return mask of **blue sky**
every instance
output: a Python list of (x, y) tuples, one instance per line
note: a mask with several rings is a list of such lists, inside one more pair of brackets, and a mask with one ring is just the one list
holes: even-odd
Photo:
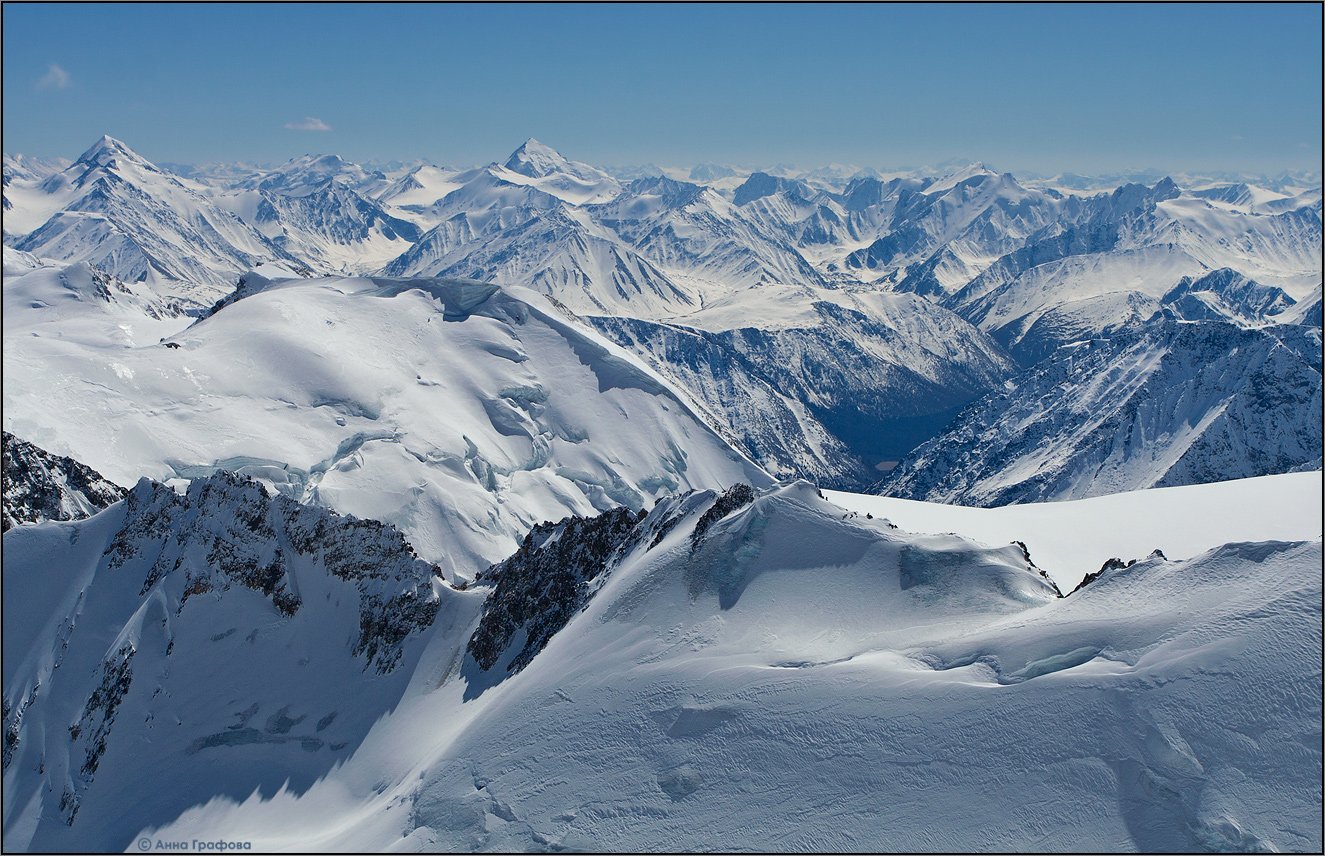
[(120, 138), (151, 159), (164, 161), (277, 160), (308, 152), (334, 152), (351, 159), (423, 158), (457, 166), (498, 159), (532, 135), (574, 158), (603, 164), (727, 162), (758, 164), (843, 162), (885, 167), (977, 158), (1003, 169), (1099, 171), (1136, 167), (1265, 171), (1319, 167), (1321, 159), (1321, 7), (1317, 5), (673, 5), (669, 6), (261, 5), (167, 5), (5, 4), (3, 13), (4, 151), (74, 157), (104, 132)]

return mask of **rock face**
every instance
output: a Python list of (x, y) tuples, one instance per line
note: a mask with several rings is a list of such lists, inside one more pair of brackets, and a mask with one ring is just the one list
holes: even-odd
[(1119, 491), (1219, 481), (1318, 467), (1321, 456), (1321, 329), (1297, 324), (1247, 330), (1225, 323), (1160, 321), (1137, 331), (1063, 347), (1049, 358), (966, 409), (946, 432), (915, 450), (880, 487), (879, 493), (905, 498), (983, 506), (1089, 497)]
[[(401, 695), (441, 607), (474, 599), (444, 584), (439, 567), (419, 559), (399, 531), (386, 524), (341, 515), (280, 496), (270, 497), (259, 482), (224, 471), (191, 481), (184, 495), (146, 478), (96, 518), (56, 527), (18, 527), (5, 534), (5, 631), (4, 762), (7, 792), (49, 794), (46, 810), (25, 829), (48, 841), (131, 823), (116, 806), (117, 794), (148, 773), (139, 763), (161, 771), (174, 762), (180, 776), (153, 781), (153, 805), (170, 804), (174, 815), (198, 801), (201, 790), (241, 798), (272, 776), (306, 783), (340, 761)], [(458, 618), (463, 626), (473, 619), (468, 610)], [(13, 830), (6, 814), (6, 843)]]
[(505, 670), (513, 672), (522, 670), (588, 600), (591, 583), (619, 559), (623, 548), (635, 542), (629, 537), (646, 514), (620, 507), (593, 518), (569, 517), (559, 522), (539, 525), (526, 537), (518, 552), (479, 578), (495, 580), (495, 587), (485, 606), (483, 620), (469, 641), (468, 651), (485, 671), (495, 667), (519, 632), (523, 631), (524, 644), (512, 653)]
[(167, 576), (185, 580), (181, 599), (238, 584), (266, 596), (281, 614), (292, 617), (303, 605), (292, 565), (308, 563), (356, 589), (360, 600), (359, 632), (351, 650), (381, 672), (391, 671), (399, 660), (400, 644), (408, 634), (430, 625), (438, 610), (432, 581), (441, 577), (439, 568), (419, 559), (399, 531), (382, 522), (340, 516), (322, 507), (302, 505), (284, 496), (269, 497), (257, 481), (219, 470), (207, 478), (193, 481), (184, 496), (144, 478), (126, 497), (126, 520), (104, 553), (107, 572), (128, 566), (148, 569), (138, 594), (145, 596)]
[(720, 495), (711, 491), (691, 492), (664, 500), (648, 512), (618, 508), (592, 518), (572, 517), (535, 527), (514, 555), (489, 569), (478, 580), (495, 586), (485, 602), (482, 620), (468, 642), (467, 651), (485, 672), (504, 663), (504, 672), (520, 672), (575, 615), (583, 610), (608, 573), (646, 542), (651, 551), (680, 524), (697, 515), (699, 507), (708, 507), (692, 521), (689, 538), (691, 554), (703, 545), (705, 535), (712, 526), (755, 500), (756, 492), (751, 486), (739, 482)]
[(3, 437), (3, 531), (24, 523), (36, 523), (48, 520), (75, 520), (90, 516), (122, 498), (126, 490), (104, 478), (94, 470), (68, 457), (53, 455), (5, 431)]

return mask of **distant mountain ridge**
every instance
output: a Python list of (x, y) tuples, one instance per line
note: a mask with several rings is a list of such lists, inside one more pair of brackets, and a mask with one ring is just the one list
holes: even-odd
[(1288, 176), (1258, 185), (1242, 176), (1220, 180), (1138, 175), (1108, 185), (1074, 178), (1022, 180), (977, 162), (891, 175), (855, 168), (642, 168), (615, 176), (531, 138), (504, 159), (463, 171), (415, 162), (364, 167), (333, 155), (305, 155), (276, 166), (211, 167), (176, 177), (107, 137), (70, 165), (6, 156), (6, 245), (51, 265), (80, 263), (163, 297), (139, 302), (196, 314), (225, 296), (240, 276), (326, 275), (467, 278), (539, 291), (636, 351), (704, 400), (710, 419), (772, 470), (821, 479), (832, 487), (861, 488), (945, 425), (959, 409), (1069, 344), (1139, 328), (1158, 318), (1226, 321), (1248, 328), (1313, 314), (1310, 303), (1321, 277), (1321, 191)]

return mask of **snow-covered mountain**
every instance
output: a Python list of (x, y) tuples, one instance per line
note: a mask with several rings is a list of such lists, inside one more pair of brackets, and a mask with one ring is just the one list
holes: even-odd
[[(543, 146), (533, 151), (542, 157), (529, 161), (528, 146), (519, 149), (504, 166), (493, 165), (454, 177), (464, 183), (418, 215), (439, 223), (383, 270), (393, 276), (444, 275), (478, 277), (505, 284), (531, 285), (579, 312), (653, 318), (690, 311), (731, 291), (770, 283), (823, 284), (813, 267), (782, 239), (741, 214), (738, 208), (714, 190), (661, 177), (638, 179), (613, 193), (610, 202), (591, 203), (602, 194), (568, 193), (539, 176), (559, 162)], [(553, 177), (570, 175), (576, 168), (567, 161), (563, 171), (548, 173)]]
[(205, 303), (220, 295), (237, 274), (269, 261), (302, 264), (232, 213), (217, 206), (201, 189), (159, 168), (111, 137), (103, 137), (67, 168), (26, 189), (20, 201), (14, 187), (9, 188), (14, 210), (4, 216), (15, 248), (37, 256), (67, 262), (85, 262), (124, 282), (149, 282), (168, 295)]
[(276, 166), (208, 167), (173, 176), (107, 137), (71, 166), (6, 155), (6, 242), (53, 267), (81, 262), (121, 283), (151, 314), (196, 311), (226, 294), (241, 273), (266, 263), (296, 274), (468, 278), (539, 291), (632, 348), (706, 404), (707, 416), (769, 467), (849, 488), (870, 483), (872, 466), (896, 460), (944, 427), (960, 406), (994, 389), (1019, 367), (1029, 368), (1067, 344), (1140, 328), (1159, 317), (1229, 321), (1244, 327), (1313, 318), (1311, 296), (1321, 277), (1321, 202), (1310, 176), (1268, 178), (1134, 174), (1103, 181), (1064, 178), (1023, 181), (980, 163), (957, 162), (891, 175), (845, 167), (697, 168), (691, 172), (649, 167), (628, 182), (530, 139), (505, 158), (462, 172), (419, 162), (372, 166), (312, 153)]
[[(610, 232), (590, 220), (582, 210), (560, 204), (548, 198), (526, 208), (527, 216), (515, 215), (518, 222), (503, 228), (499, 218), (511, 217), (511, 209), (503, 209), (494, 219), (472, 218), (467, 211), (455, 215), (423, 237), (411, 250), (385, 268), (391, 274), (457, 276), (480, 279), (505, 285), (532, 287), (579, 313), (615, 313), (626, 311), (646, 316), (669, 315), (696, 307), (698, 299), (677, 286), (669, 277)], [(470, 228), (484, 229), (489, 223), (501, 229), (485, 240), (469, 243)]]
[(664, 322), (600, 316), (589, 319), (601, 331), (619, 343), (647, 355), (656, 367), (692, 390), (751, 458), (782, 478), (812, 476), (834, 485), (864, 488), (881, 478), (876, 465), (890, 466), (948, 422), (958, 410), (1016, 370), (993, 340), (951, 313), (912, 295), (764, 286), (710, 304), (702, 310)]
[(1261, 285), (1229, 268), (1221, 268), (1199, 278), (1185, 277), (1161, 298), (1161, 304), (1172, 310), (1174, 315), (1185, 320), (1224, 320), (1245, 325), (1253, 325), (1266, 321), (1269, 316), (1279, 316), (1296, 302), (1279, 288)]
[[(352, 755), (374, 722), (396, 704), (419, 662), (429, 627), (468, 620), (472, 610), (441, 578), (441, 569), (418, 559), (398, 531), (379, 523), (340, 516), (281, 497), (269, 498), (260, 484), (225, 473), (193, 481), (184, 495), (144, 479), (122, 501), (87, 521), (18, 528), (5, 535), (4, 698), (5, 847), (29, 849), (123, 848), (148, 816), (169, 817), (216, 794), (238, 798), (287, 785), (303, 787)], [(138, 807), (125, 812), (126, 798)]]
[[(70, 166), (6, 157), (3, 343), (5, 444), (3, 829), (5, 850), (121, 850), (159, 841), (249, 841), (253, 849), (1027, 851), (1319, 850), (1321, 846), (1320, 493), (1321, 438), (1320, 193), (1308, 181), (1147, 176), (1145, 183), (1020, 179), (976, 163), (896, 174), (793, 167), (597, 170), (530, 139), (508, 157), (468, 170), (308, 155), (277, 166), (212, 166), (174, 175), (107, 138)], [(823, 493), (799, 477), (862, 490), (883, 478), (891, 497)]]
[(5, 431), (3, 437), (3, 531), (24, 523), (38, 523), (48, 520), (73, 520), (87, 517), (121, 499), (125, 493), (124, 489), (108, 481), (93, 470), (68, 457), (53, 455), (40, 448)]
[[(1289, 300), (1304, 296), (1320, 279), (1321, 226), (1319, 208), (1306, 207), (1280, 214), (1256, 215), (1219, 208), (1208, 201), (1186, 195), (1167, 178), (1153, 186), (1131, 185), (1085, 200), (1074, 223), (1055, 225), (997, 260), (946, 299), (944, 304), (1005, 343), (1025, 365), (1044, 357), (1057, 346), (1148, 321), (1166, 303), (1178, 302), (1183, 278), (1200, 279), (1215, 270), (1224, 271), (1207, 285), (1223, 280), (1216, 290), (1227, 290), (1235, 279), (1249, 279), (1284, 292)], [(1228, 318), (1246, 313), (1234, 307), (1214, 308), (1208, 313)], [(1271, 305), (1253, 315), (1274, 311)], [(1228, 295), (1235, 303), (1246, 298)]]
[(336, 154), (323, 155), (306, 155), (294, 158), (279, 166), (259, 173), (233, 185), (236, 189), (257, 189), (288, 196), (304, 196), (320, 188), (330, 181), (371, 196), (381, 193), (389, 184), (388, 178), (383, 172), (347, 161)]
[[(256, 484), (218, 473), (178, 493), (143, 481), (128, 498), (89, 520), (22, 527), (5, 535), (5, 847), (17, 850), (118, 850), (157, 840), (248, 841), (253, 849), (606, 850), (810, 849), (815, 850), (1317, 850), (1320, 846), (1320, 665), (1320, 610), (1320, 541), (1227, 544), (1183, 561), (1130, 555), (1065, 599), (1017, 543), (987, 548), (953, 535), (915, 535), (824, 501), (810, 484), (680, 494), (643, 513), (621, 509), (537, 527), (511, 556), (459, 591), (390, 528), (267, 497)], [(1107, 527), (1108, 520), (1082, 516), (1077, 525)]]
[(263, 181), (257, 188), (220, 197), (216, 201), (238, 215), (284, 252), (303, 261), (311, 269), (323, 272), (363, 273), (373, 272), (411, 246), (423, 231), (414, 223), (391, 214), (377, 203), (359, 194), (348, 183), (327, 176), (317, 184), (288, 187)]
[(613, 176), (591, 165), (571, 161), (552, 148), (530, 138), (513, 152), (502, 166), (507, 180), (520, 184), (528, 184), (574, 205), (605, 201), (615, 197), (620, 192), (620, 184)]
[[(637, 509), (680, 489), (721, 487), (738, 480), (767, 484), (768, 477), (704, 423), (687, 397), (629, 355), (533, 292), (468, 281), (351, 278), (271, 280), (256, 274), (246, 277), (237, 299), (188, 328), (134, 336), (119, 330), (120, 307), (96, 301), (32, 301), (6, 284), (4, 311), (4, 427), (19, 436), (40, 437), (52, 451), (72, 455), (122, 484), (146, 475), (159, 480), (198, 478), (221, 468), (251, 474), (299, 500), (397, 524), (426, 557), (460, 579), (507, 555), (534, 523), (623, 505)], [(110, 329), (100, 338), (58, 336), (62, 328)]]
[(1010, 173), (999, 174), (980, 164), (974, 164), (912, 190), (901, 184), (892, 201), (891, 217), (876, 241), (846, 257), (845, 265), (871, 278), (890, 277), (903, 290), (940, 296), (948, 294), (982, 271), (991, 261), (1022, 246), (1026, 240), (1050, 224), (1075, 219), (1077, 200), (1020, 185)]
[(1320, 468), (1322, 451), (1321, 330), (1317, 327), (1290, 325), (1246, 329), (1222, 322), (1179, 322), (1163, 319), (1144, 327), (1064, 347), (966, 409), (946, 431), (914, 450), (878, 489), (891, 496), (968, 505), (988, 505), (1078, 498), (1143, 488), (1190, 484)]
[(450, 192), (461, 186), (454, 181), (457, 171), (443, 168), (428, 164), (421, 164), (409, 170), (395, 179), (375, 197), (377, 201), (408, 210), (415, 208), (425, 208), (436, 203)]

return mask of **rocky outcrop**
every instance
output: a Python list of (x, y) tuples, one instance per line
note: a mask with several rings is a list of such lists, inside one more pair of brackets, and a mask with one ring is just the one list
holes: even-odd
[(258, 482), (222, 470), (207, 478), (194, 480), (183, 497), (168, 487), (143, 479), (126, 497), (126, 520), (105, 551), (107, 571), (127, 572), (134, 567), (145, 571), (139, 594), (145, 596), (166, 577), (184, 580), (180, 609), (190, 596), (241, 586), (263, 594), (282, 615), (293, 616), (303, 605), (292, 564), (310, 565), (357, 589), (360, 605), (360, 627), (353, 651), (380, 672), (390, 671), (398, 663), (401, 643), (409, 634), (430, 625), (439, 606), (431, 588), (441, 569), (419, 559), (399, 531), (387, 524), (338, 515), (322, 507), (304, 506), (284, 496), (269, 497)]
[[(539, 524), (530, 532), (514, 555), (480, 575), (478, 580), (490, 582), (495, 586), (485, 605), (481, 623), (468, 642), (468, 651), (483, 670), (490, 670), (509, 654), (506, 670), (514, 673), (525, 667), (589, 600), (593, 583), (645, 535), (638, 526), (647, 514), (618, 507), (594, 518), (570, 517), (556, 523)], [(524, 642), (517, 651), (508, 651), (522, 633)]]
[(124, 497), (124, 489), (107, 480), (94, 470), (69, 457), (54, 455), (5, 431), (3, 437), (3, 530), (7, 531), (13, 526), (50, 520), (73, 520), (86, 518)]

